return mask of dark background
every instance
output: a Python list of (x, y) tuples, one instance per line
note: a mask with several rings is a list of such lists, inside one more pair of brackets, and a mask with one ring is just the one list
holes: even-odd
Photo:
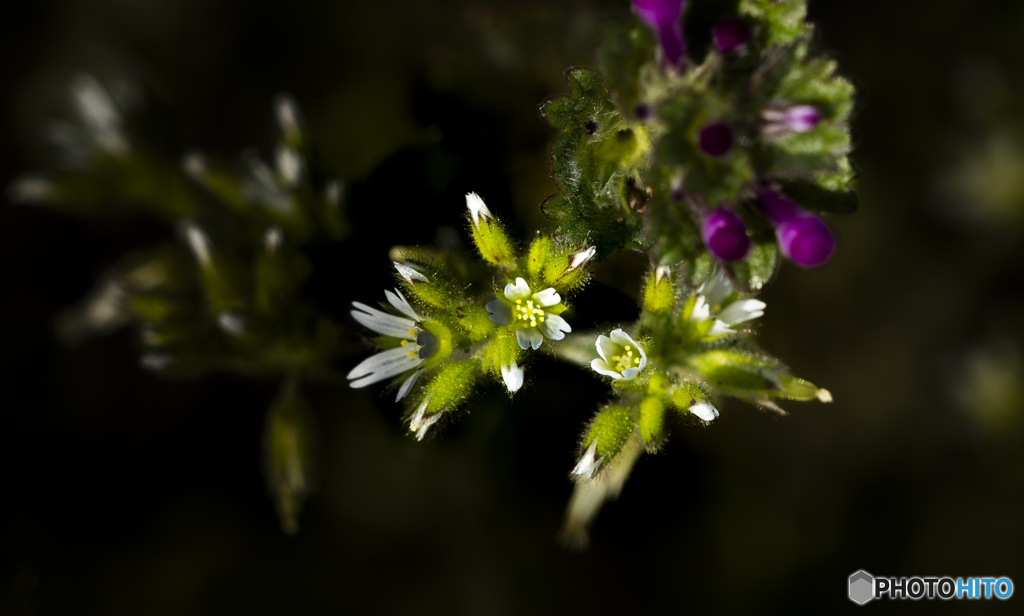
[[(534, 381), (511, 402), (495, 388), (440, 437), (418, 444), (404, 432), (398, 407), (377, 388), (307, 387), (321, 431), (319, 487), (294, 538), (282, 534), (264, 485), (260, 448), (263, 413), (278, 383), (226, 375), (166, 381), (138, 369), (136, 336), (128, 330), (68, 349), (53, 334), (54, 317), (80, 299), (121, 254), (173, 233), (141, 215), (85, 219), (31, 206), (0, 206), (2, 408), (0, 419), (0, 614), (227, 614), (387, 613), (454, 614), (677, 612), (828, 612), (856, 607), (846, 599), (846, 577), (861, 567), (877, 575), (1009, 576), (1024, 584), (1024, 403), (1022, 234), (1024, 227), (1024, 50), (1024, 6), (1015, 2), (903, 0), (811, 3), (820, 41), (861, 89), (855, 131), (862, 211), (830, 221), (841, 242), (834, 262), (813, 272), (787, 265), (769, 292), (759, 339), (801, 375), (831, 390), (835, 404), (791, 404), (784, 420), (729, 402), (708, 430), (678, 429), (661, 455), (642, 457), (619, 502), (605, 506), (586, 552), (567, 551), (556, 542), (579, 430), (606, 394), (593, 376), (544, 360), (533, 363)], [(627, 1), (417, 1), (389, 3), (162, 0), (0, 3), (1, 182), (45, 163), (38, 132), (46, 119), (67, 114), (66, 82), (80, 70), (144, 83), (155, 135), (171, 158), (195, 148), (230, 160), (247, 145), (268, 151), (274, 139), (269, 102), (281, 90), (297, 96), (326, 167), (352, 183), (348, 212), (358, 235), (319, 262), (315, 288), (323, 308), (344, 324), (347, 301), (377, 299), (389, 279), (387, 247), (432, 242), (438, 225), (460, 226), (464, 192), (475, 190), (523, 236), (545, 224), (536, 206), (552, 191), (545, 152), (553, 134), (536, 113), (538, 102), (564, 91), (563, 68), (592, 65), (604, 18), (626, 19)], [(596, 284), (588, 298), (600, 320), (630, 319), (630, 301)], [(875, 604), (863, 609), (1010, 610), (1019, 598), (1003, 603)]]

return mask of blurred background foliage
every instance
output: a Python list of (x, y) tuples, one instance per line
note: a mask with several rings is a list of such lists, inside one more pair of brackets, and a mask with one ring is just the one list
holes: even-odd
[[(608, 504), (594, 526), (589, 552), (570, 552), (556, 544), (578, 432), (606, 393), (594, 376), (564, 365), (537, 362), (537, 379), (510, 403), (497, 389), (478, 399), (468, 417), (429, 442), (417, 443), (401, 428), (398, 407), (377, 391), (310, 385), (305, 391), (319, 431), (318, 484), (296, 537), (283, 535), (265, 490), (260, 449), (264, 412), (280, 383), (223, 375), (168, 381), (139, 369), (136, 334), (126, 331), (68, 348), (56, 339), (54, 324), (123, 253), (171, 238), (172, 230), (141, 214), (81, 218), (29, 206), (0, 206), (4, 404), (0, 444), (5, 494), (0, 500), (0, 612), (17, 614), (452, 613), (493, 614), (670, 610), (775, 612), (848, 608), (845, 577), (860, 567), (878, 575), (1006, 575), (1024, 583), (1024, 419), (1024, 49), (1024, 5), (993, 0), (817, 2), (809, 7), (820, 40), (860, 89), (855, 135), (861, 209), (855, 216), (831, 219), (842, 245), (831, 265), (810, 272), (787, 266), (769, 292), (759, 338), (798, 372), (832, 391), (833, 406), (801, 408), (784, 420), (732, 403), (708, 430), (676, 429), (665, 455), (643, 458), (621, 502)], [(349, 182), (348, 213), (354, 238), (317, 252), (308, 290), (321, 310), (345, 326), (349, 300), (376, 298), (390, 278), (389, 245), (426, 243), (462, 224), (463, 193), (474, 190), (522, 236), (546, 224), (537, 206), (552, 192), (546, 151), (554, 133), (537, 114), (539, 102), (565, 92), (563, 69), (593, 64), (603, 20), (627, 16), (626, 0), (444, 0), (380, 3), (205, 0), (8, 3), (0, 27), (2, 98), (0, 170), (4, 182), (43, 163), (40, 130), (46, 120), (68, 114), (67, 83), (80, 71), (143, 85), (151, 135), (172, 160), (194, 148), (229, 161), (244, 147), (272, 148), (270, 102), (282, 90), (297, 97), (325, 169)], [(635, 317), (633, 301), (595, 284), (578, 303), (580, 325), (608, 325)], [(639, 268), (629, 254), (598, 269), (597, 281)], [(355, 333), (342, 333), (340, 370), (362, 353)], [(943, 608), (966, 613), (975, 605), (951, 602)]]

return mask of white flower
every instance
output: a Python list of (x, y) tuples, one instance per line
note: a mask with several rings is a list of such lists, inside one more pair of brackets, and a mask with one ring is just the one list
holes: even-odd
[(597, 440), (596, 437), (591, 443), (572, 471), (572, 474), (588, 478), (592, 478), (594, 474), (599, 468), (604, 459), (604, 456), (597, 458), (596, 454)]
[(523, 384), (524, 380), (524, 371), (517, 363), (513, 363), (507, 366), (501, 366), (500, 370), (502, 378), (510, 394), (513, 394), (519, 390)]
[(514, 284), (507, 284), (504, 291), (504, 299), (500, 297), (486, 304), (490, 320), (497, 324), (510, 326), (515, 332), (519, 346), (524, 350), (531, 347), (535, 350), (539, 348), (545, 337), (552, 340), (562, 340), (565, 333), (571, 332), (571, 328), (563, 318), (543, 309), (555, 306), (561, 303), (561, 298), (553, 287), (534, 293), (524, 279), (519, 277)]
[(350, 313), (356, 321), (371, 330), (386, 337), (398, 339), (400, 345), (380, 352), (364, 360), (346, 375), (352, 388), (359, 388), (412, 371), (402, 384), (395, 400), (400, 400), (408, 394), (423, 370), (415, 370), (436, 350), (437, 340), (433, 335), (419, 327), (417, 323), (422, 320), (398, 290), (385, 292), (388, 302), (407, 318), (384, 312), (358, 302), (352, 302), (355, 309)]
[(647, 358), (643, 348), (621, 329), (616, 329), (611, 332), (609, 336), (599, 335), (596, 341), (596, 347), (600, 358), (595, 358), (591, 363), (592, 369), (603, 375), (611, 377), (616, 380), (632, 380), (646, 367)]
[(473, 226), (479, 226), (481, 219), (486, 220), (494, 218), (481, 197), (472, 191), (466, 195), (466, 203), (471, 219)]
[(715, 338), (736, 332), (732, 326), (763, 316), (766, 305), (763, 301), (751, 298), (730, 300), (735, 297), (735, 290), (720, 268), (718, 269), (701, 288), (697, 297), (691, 315), (691, 321), (700, 322), (714, 318), (714, 322), (706, 337)]
[(706, 402), (697, 402), (690, 407), (689, 411), (705, 422), (710, 422), (720, 415), (718, 410), (710, 404)]

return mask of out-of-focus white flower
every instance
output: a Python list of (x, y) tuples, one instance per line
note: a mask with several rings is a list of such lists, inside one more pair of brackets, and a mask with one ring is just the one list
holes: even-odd
[(706, 337), (716, 338), (736, 332), (731, 327), (763, 316), (766, 305), (763, 301), (751, 298), (737, 299), (735, 290), (720, 268), (709, 279), (698, 292), (690, 318), (693, 322), (701, 322), (713, 318), (714, 322)]
[(400, 400), (406, 396), (422, 372), (418, 367), (436, 350), (438, 342), (433, 335), (419, 327), (418, 322), (422, 320), (400, 292), (384, 291), (390, 305), (405, 316), (399, 316), (379, 310), (358, 302), (352, 302), (356, 309), (351, 311), (353, 318), (362, 325), (384, 337), (398, 339), (399, 345), (375, 354), (363, 361), (349, 372), (350, 387), (359, 388), (406, 373), (410, 373), (400, 387), (396, 399)]
[(591, 363), (592, 369), (601, 374), (617, 380), (632, 380), (643, 371), (647, 363), (647, 357), (643, 348), (621, 329), (616, 329), (611, 332), (609, 336), (599, 335), (596, 341), (596, 347), (600, 358), (595, 358)]
[(519, 346), (524, 350), (528, 348), (538, 349), (545, 338), (553, 340), (562, 340), (567, 332), (571, 332), (571, 328), (563, 318), (543, 309), (555, 306), (561, 303), (561, 298), (553, 287), (534, 293), (524, 279), (518, 277), (515, 284), (507, 284), (504, 291), (504, 298), (500, 297), (486, 304), (490, 320), (500, 325), (510, 326), (515, 332)]

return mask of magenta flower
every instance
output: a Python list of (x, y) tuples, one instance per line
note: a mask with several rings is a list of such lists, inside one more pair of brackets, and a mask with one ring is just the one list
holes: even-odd
[(821, 120), (821, 114), (816, 107), (809, 105), (797, 105), (786, 108), (770, 108), (762, 111), (762, 117), (765, 122), (763, 130), (767, 136), (780, 136), (787, 133), (802, 133), (812, 130)]
[(758, 204), (765, 215), (774, 225), (780, 249), (784, 255), (796, 263), (806, 267), (814, 267), (825, 263), (835, 250), (834, 238), (830, 230), (819, 217), (803, 210), (789, 199), (774, 191), (766, 190), (761, 193)]
[(716, 47), (722, 52), (726, 54), (731, 54), (738, 50), (747, 44), (751, 37), (751, 31), (748, 25), (743, 20), (734, 17), (730, 17), (722, 20), (717, 24), (714, 30), (713, 40)]
[(744, 258), (750, 250), (750, 241), (746, 231), (746, 227), (742, 220), (734, 213), (724, 207), (720, 207), (705, 217), (702, 230), (702, 236), (706, 245), (713, 256), (723, 261), (736, 261)]
[(639, 18), (650, 26), (658, 35), (667, 63), (677, 67), (685, 54), (686, 46), (682, 26), (681, 14), (685, 0), (633, 0), (633, 6)]

